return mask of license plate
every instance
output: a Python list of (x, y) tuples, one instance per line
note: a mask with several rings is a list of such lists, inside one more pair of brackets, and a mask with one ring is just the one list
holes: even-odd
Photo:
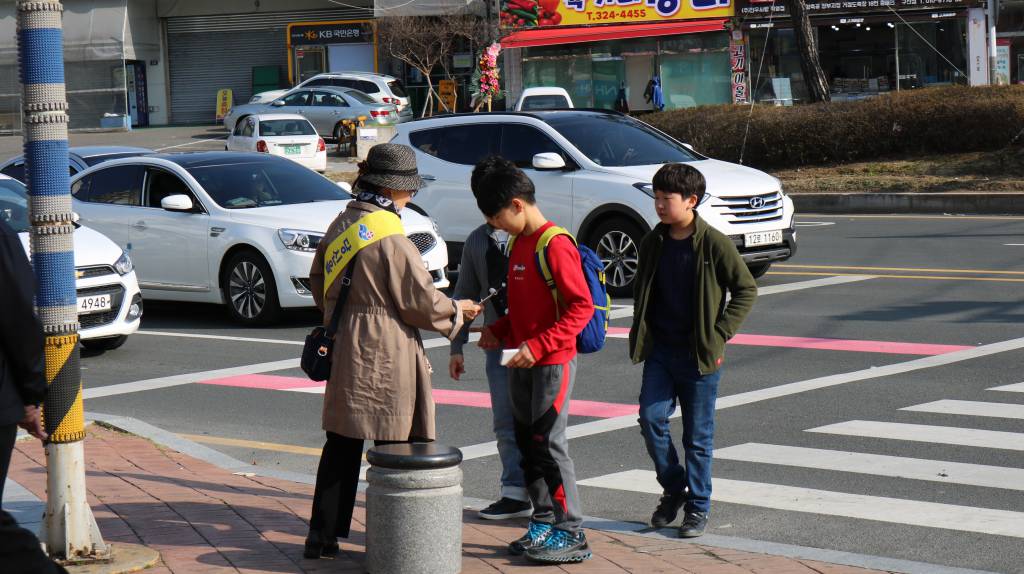
[(79, 314), (88, 314), (109, 311), (112, 307), (112, 298), (110, 294), (104, 294), (77, 298), (77, 306)]
[(774, 231), (769, 231), (744, 234), (744, 243), (745, 247), (752, 247), (757, 246), (779, 244), (783, 242), (783, 234), (782, 230), (776, 230)]
[(289, 145), (284, 147), (285, 153), (287, 155), (297, 155), (301, 153), (301, 147), (298, 145)]

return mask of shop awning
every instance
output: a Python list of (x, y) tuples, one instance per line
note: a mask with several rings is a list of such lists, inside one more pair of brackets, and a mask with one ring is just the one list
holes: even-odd
[(710, 19), (695, 21), (685, 21), (669, 23), (653, 23), (591, 27), (551, 28), (521, 30), (513, 33), (499, 40), (503, 48), (517, 48), (600, 41), (686, 34), (724, 30), (724, 25), (727, 19)]

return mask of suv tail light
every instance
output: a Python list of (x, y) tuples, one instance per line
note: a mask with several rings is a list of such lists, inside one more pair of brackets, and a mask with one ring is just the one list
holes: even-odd
[(393, 98), (387, 97), (383, 97), (382, 100), (382, 102), (386, 104), (396, 103), (398, 102), (391, 99)]
[(326, 151), (326, 149), (325, 142), (323, 138), (318, 138), (317, 150), (318, 152), (322, 152)]
[(371, 110), (370, 115), (375, 118), (380, 117), (386, 117), (389, 113), (385, 110)]
[(264, 140), (259, 140), (256, 145), (256, 151), (263, 153), (269, 153), (269, 150), (267, 144)]

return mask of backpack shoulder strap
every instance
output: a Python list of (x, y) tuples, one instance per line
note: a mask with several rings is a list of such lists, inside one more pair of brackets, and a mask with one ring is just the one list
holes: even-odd
[(553, 238), (560, 235), (566, 235), (574, 244), (578, 244), (576, 240), (569, 231), (561, 227), (553, 226), (543, 232), (537, 243), (535, 254), (540, 272), (555, 300), (556, 306), (556, 314), (560, 314), (561, 301), (553, 275), (547, 259), (547, 251), (550, 243)]

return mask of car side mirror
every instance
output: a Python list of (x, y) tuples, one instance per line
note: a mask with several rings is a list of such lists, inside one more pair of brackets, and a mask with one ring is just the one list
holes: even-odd
[(168, 211), (177, 212), (185, 212), (193, 210), (194, 205), (191, 199), (188, 195), (180, 194), (164, 197), (161, 201), (161, 208)]
[(335, 183), (337, 184), (337, 186), (346, 192), (351, 194), (353, 191), (352, 185), (347, 182), (343, 181), (339, 181)]
[(541, 171), (563, 170), (567, 167), (564, 159), (560, 154), (551, 152), (546, 152), (534, 155), (532, 161), (532, 165), (534, 169)]
[(274, 107), (281, 107), (285, 105), (285, 102), (282, 100), (275, 100), (270, 104)]

